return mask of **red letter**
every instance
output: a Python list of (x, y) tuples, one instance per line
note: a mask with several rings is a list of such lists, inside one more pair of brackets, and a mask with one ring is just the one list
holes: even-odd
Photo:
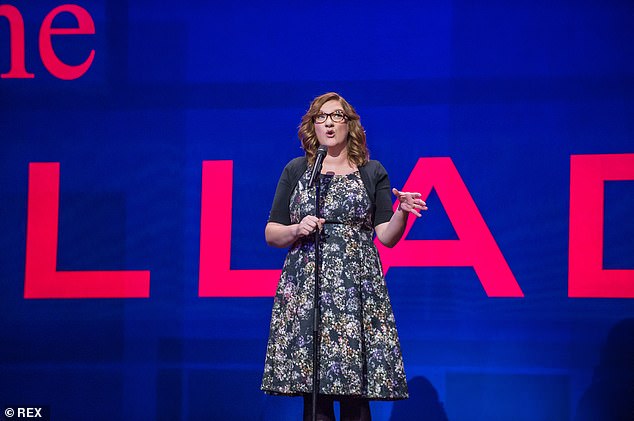
[(11, 56), (11, 65), (10, 70), (6, 73), (0, 74), (0, 78), (34, 78), (34, 74), (27, 72), (25, 68), (25, 52), (24, 29), (24, 24), (23, 19), (18, 9), (10, 5), (0, 5), (0, 16), (5, 16), (9, 21), (11, 44), (10, 42)]
[[(71, 80), (79, 78), (88, 70), (92, 63), (95, 55), (95, 49), (91, 50), (89, 56), (82, 64), (75, 66), (64, 64), (56, 55), (52, 46), (51, 35), (72, 35), (79, 34), (83, 35), (90, 34), (95, 34), (95, 27), (91, 16), (86, 10), (76, 5), (67, 4), (59, 6), (51, 11), (45, 18), (42, 23), (40, 31), (39, 40), (40, 51), (43, 63), (50, 73), (59, 78), (65, 80)], [(78, 28), (52, 28), (52, 23), (55, 17), (62, 12), (67, 12), (73, 14), (77, 20), (78, 24)]]
[[(449, 158), (429, 158), (420, 160), (403, 189), (420, 191), (425, 198), (434, 186), (461, 240), (423, 241), (403, 240), (393, 250), (380, 246), (383, 265), (385, 272), (391, 266), (473, 266), (489, 296), (521, 297), (523, 294), (455, 168)], [(202, 175), (201, 231), (200, 252), (199, 296), (218, 297), (240, 297), (273, 296), (281, 270), (234, 270), (230, 269), (232, 181), (232, 161), (204, 161)], [(405, 233), (410, 229), (414, 219), (410, 219)], [(429, 174), (423, 173), (423, 166)]]
[(59, 163), (30, 163), (29, 170), (25, 282), (24, 298), (118, 298), (149, 297), (150, 271), (56, 271), (58, 228), (59, 190)]
[(570, 204), (569, 249), (569, 297), (634, 298), (634, 270), (607, 270), (603, 268), (604, 180), (634, 180), (634, 154), (606, 154), (604, 155), (572, 155), (570, 165)]
[(281, 270), (231, 270), (230, 265), (232, 214), (232, 161), (203, 161), (202, 177), (199, 285), (199, 297), (269, 297), (274, 295)]
[[(459, 174), (450, 158), (420, 158), (403, 188), (404, 191), (419, 191), (424, 201), (434, 187), (455, 230), (459, 240), (402, 240), (392, 249), (384, 247), (376, 240), (377, 246), (380, 250), (383, 266), (385, 272), (392, 266), (472, 266), (479, 278), (488, 296), (503, 297), (523, 297), (523, 294), (502, 254), (471, 197)], [(415, 219), (411, 217), (408, 221), (404, 236), (408, 233)]]

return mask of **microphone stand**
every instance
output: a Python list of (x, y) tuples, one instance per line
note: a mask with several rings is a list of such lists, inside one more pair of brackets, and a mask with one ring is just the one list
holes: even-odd
[[(316, 421), (316, 409), (319, 384), (319, 344), (320, 340), (319, 333), (320, 316), (319, 299), (320, 290), (319, 285), (319, 270), (321, 261), (320, 250), (320, 230), (318, 228), (315, 233), (315, 270), (313, 310), (313, 367), (312, 402), (312, 420)], [(320, 177), (321, 169), (319, 169), (315, 176), (315, 201), (316, 217), (321, 219), (320, 205)]]
[[(313, 315), (313, 370), (312, 393), (312, 420), (316, 421), (316, 410), (319, 385), (319, 326), (320, 322), (319, 299), (320, 294), (319, 281), (319, 270), (321, 261), (320, 252), (320, 231), (318, 227), (314, 234), (315, 251), (314, 286)], [(328, 148), (326, 145), (320, 145), (316, 152), (315, 160), (308, 186), (310, 188), (315, 184), (315, 212), (317, 219), (321, 218), (320, 205), (320, 178), (323, 161), (327, 154)]]

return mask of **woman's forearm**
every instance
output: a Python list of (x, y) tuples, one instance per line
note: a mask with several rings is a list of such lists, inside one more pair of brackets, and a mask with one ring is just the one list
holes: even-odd
[(407, 220), (409, 213), (399, 209), (396, 210), (392, 216), (389, 222), (383, 223), (376, 226), (375, 229), (377, 237), (382, 244), (390, 248), (395, 246), (402, 237), (405, 229)]
[(311, 235), (318, 230), (322, 229), (326, 219), (316, 217), (311, 215), (307, 215), (297, 224), (286, 225), (275, 222), (268, 222), (265, 229), (265, 237), (268, 245), (281, 248), (285, 248), (290, 246), (301, 237)]
[(297, 232), (298, 230), (298, 224), (285, 225), (273, 222), (268, 222), (265, 228), (265, 238), (268, 245), (273, 247), (284, 248), (288, 247), (294, 243), (299, 237)]

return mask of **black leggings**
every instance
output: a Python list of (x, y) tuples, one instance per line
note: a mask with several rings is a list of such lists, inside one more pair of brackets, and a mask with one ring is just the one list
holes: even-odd
[[(319, 395), (317, 402), (316, 413), (318, 421), (335, 421), (334, 407), (333, 404), (336, 399), (340, 402), (340, 421), (371, 421), (371, 416), (369, 402), (366, 398), (340, 396), (336, 397), (327, 395)], [(304, 397), (303, 421), (312, 421), (312, 395), (307, 393)]]

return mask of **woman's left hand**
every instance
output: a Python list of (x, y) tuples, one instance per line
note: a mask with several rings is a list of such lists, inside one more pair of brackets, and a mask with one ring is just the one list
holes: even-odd
[(418, 210), (422, 210), (424, 211), (428, 209), (425, 202), (419, 198), (423, 195), (417, 192), (402, 192), (393, 187), (392, 191), (399, 201), (399, 209), (400, 209), (406, 212), (411, 213), (418, 217), (422, 217)]

